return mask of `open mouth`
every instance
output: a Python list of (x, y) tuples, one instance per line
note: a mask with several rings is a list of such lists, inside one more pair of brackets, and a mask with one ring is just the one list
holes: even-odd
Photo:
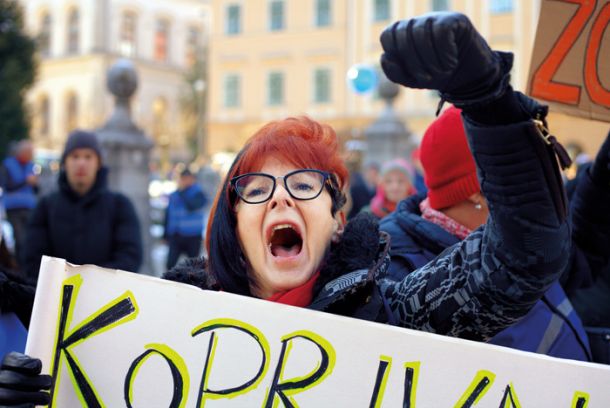
[(281, 224), (274, 226), (268, 244), (269, 249), (272, 255), (276, 257), (292, 257), (296, 256), (301, 252), (303, 241), (299, 232), (290, 224)]

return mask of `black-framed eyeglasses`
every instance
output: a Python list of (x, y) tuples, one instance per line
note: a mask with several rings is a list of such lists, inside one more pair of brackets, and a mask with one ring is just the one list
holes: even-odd
[(300, 169), (291, 172), (283, 176), (276, 177), (269, 174), (256, 172), (254, 173), (248, 173), (235, 177), (230, 180), (231, 185), (241, 200), (249, 204), (258, 204), (268, 201), (273, 195), (276, 188), (276, 179), (283, 179), (285, 189), (292, 198), (299, 200), (311, 200), (317, 198), (321, 193), (327, 180), (330, 180), (330, 174), (321, 170), (311, 169)]

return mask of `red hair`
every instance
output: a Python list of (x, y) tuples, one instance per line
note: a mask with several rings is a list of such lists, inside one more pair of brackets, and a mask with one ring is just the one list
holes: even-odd
[(265, 125), (249, 139), (241, 157), (228, 175), (228, 179), (245, 173), (258, 171), (263, 167), (264, 163), (270, 156), (284, 162), (292, 164), (298, 168), (311, 168), (325, 171), (335, 174), (342, 189), (348, 176), (347, 168), (338, 153), (338, 144), (336, 134), (330, 126), (321, 124), (307, 117), (290, 117), (283, 120), (271, 122)]
[[(338, 151), (338, 142), (336, 134), (330, 126), (321, 124), (305, 116), (301, 117), (291, 117), (266, 124), (250, 138), (235, 160), (224, 181), (225, 188), (219, 189), (210, 213), (210, 221), (214, 220), (217, 208), (221, 195), (225, 194), (229, 202), (230, 189), (225, 186), (233, 177), (246, 173), (259, 171), (270, 156), (280, 161), (291, 164), (298, 168), (310, 168), (325, 171), (335, 175), (339, 190), (343, 190), (348, 178), (348, 171)], [(209, 222), (206, 237), (206, 247), (209, 251), (210, 228), (213, 222)]]

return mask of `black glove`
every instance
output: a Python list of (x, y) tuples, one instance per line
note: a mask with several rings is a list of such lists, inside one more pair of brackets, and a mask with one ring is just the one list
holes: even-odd
[(41, 361), (39, 360), (17, 352), (10, 352), (4, 357), (0, 371), (0, 406), (21, 407), (32, 407), (35, 405), (47, 405), (50, 401), (50, 397), (48, 393), (41, 390), (46, 390), (50, 389), (52, 382), (51, 376), (47, 375), (41, 375), (42, 365)]
[(594, 182), (599, 185), (608, 188), (610, 187), (610, 132), (609, 132), (597, 155), (595, 160), (592, 165), (591, 170), (591, 176)]
[(443, 100), (448, 101), (461, 108), (485, 104), (502, 96), (509, 84), (509, 73), (512, 66), (513, 57), (512, 53), (492, 51), (465, 15), (452, 12), (438, 12), (397, 22), (386, 28), (381, 35), (381, 43), (385, 53), (381, 57), (381, 65), (387, 77), (394, 82), (413, 88), (435, 89), (439, 91)]

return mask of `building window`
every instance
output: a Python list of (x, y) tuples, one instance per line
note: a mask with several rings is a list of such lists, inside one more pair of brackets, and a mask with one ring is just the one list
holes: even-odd
[(70, 13), (68, 19), (67, 54), (74, 54), (78, 53), (79, 49), (80, 29), (80, 21), (79, 12), (77, 9), (73, 9)]
[(51, 42), (52, 22), (50, 14), (47, 11), (42, 17), (40, 31), (38, 39), (39, 49), (42, 56), (46, 57), (50, 56), (51, 52)]
[(136, 36), (137, 18), (134, 12), (125, 12), (122, 16), (120, 32), (120, 37), (119, 50), (122, 55), (128, 57), (132, 57), (136, 55)]
[(318, 27), (326, 27), (331, 25), (331, 4), (330, 0), (316, 0), (315, 19), (315, 25)]
[(236, 4), (232, 4), (227, 7), (226, 12), (226, 24), (225, 31), (227, 35), (235, 35), (241, 33), (241, 9), (240, 5)]
[(389, 0), (374, 0), (374, 11), (373, 15), (374, 17), (374, 21), (384, 21), (390, 19), (390, 4)]
[(279, 72), (272, 72), (268, 74), (267, 87), (267, 105), (272, 106), (276, 106), (284, 104), (284, 77), (283, 73)]
[(284, 0), (271, 0), (269, 3), (269, 31), (279, 31), (284, 29)]
[(492, 14), (496, 14), (509, 13), (513, 11), (513, 1), (511, 0), (492, 0), (490, 4), (490, 11)]
[(449, 10), (449, 1), (447, 0), (432, 0), (431, 9), (433, 11), (445, 11)]
[(235, 74), (230, 74), (225, 77), (224, 82), (224, 106), (227, 108), (234, 108), (240, 106), (240, 77)]
[(47, 137), (49, 136), (51, 126), (50, 125), (50, 103), (48, 97), (45, 95), (40, 98), (39, 107), (39, 121), (40, 125), (39, 127), (41, 135)]
[(78, 99), (76, 95), (72, 92), (67, 95), (66, 101), (66, 133), (68, 133), (77, 128), (77, 124), (78, 118)]
[(314, 87), (313, 91), (314, 95), (314, 103), (326, 103), (330, 102), (331, 96), (331, 74), (329, 69), (316, 69), (314, 72)]
[(192, 67), (197, 60), (200, 47), (200, 30), (196, 27), (190, 27), (187, 32), (186, 55), (185, 57), (187, 66)]
[(156, 23), (155, 37), (154, 46), (154, 60), (161, 62), (167, 62), (168, 58), (169, 27), (169, 22), (163, 19), (159, 19)]

